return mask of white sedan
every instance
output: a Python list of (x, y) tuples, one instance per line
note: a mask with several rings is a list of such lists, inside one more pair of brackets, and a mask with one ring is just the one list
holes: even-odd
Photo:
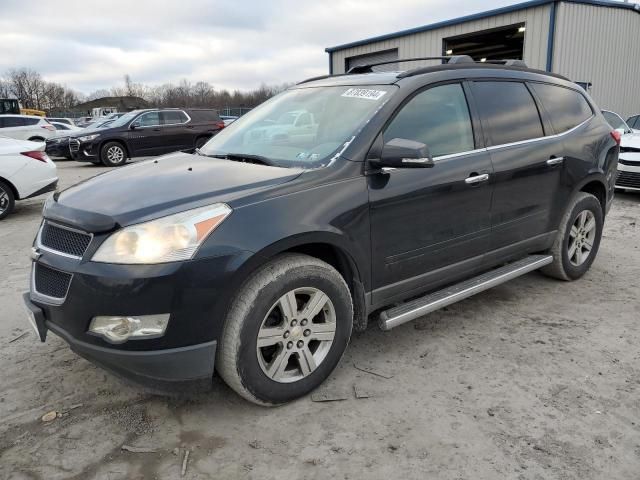
[(13, 209), (16, 200), (22, 200), (55, 190), (58, 181), (55, 164), (44, 151), (45, 143), (18, 140), (0, 135), (0, 220), (4, 219)]

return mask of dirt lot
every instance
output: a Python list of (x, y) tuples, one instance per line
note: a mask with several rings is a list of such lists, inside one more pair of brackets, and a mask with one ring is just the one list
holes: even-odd
[[(185, 452), (189, 451), (184, 478), (189, 479), (348, 479), (434, 478), (451, 479), (640, 479), (640, 195), (619, 195), (607, 221), (599, 255), (589, 275), (577, 282), (564, 284), (533, 273), (390, 332), (382, 332), (372, 325), (366, 333), (354, 336), (342, 363), (319, 394), (346, 400), (319, 403), (308, 397), (283, 407), (267, 409), (247, 404), (216, 379), (212, 393), (187, 397), (165, 398), (123, 383), (72, 353), (63, 341), (51, 334), (46, 344), (37, 341), (25, 319), (19, 295), (27, 288), (30, 245), (38, 227), (43, 199), (37, 199), (18, 204), (16, 212), (0, 225), (0, 479), (94, 479), (181, 478)], [(68, 162), (58, 162), (62, 186), (67, 186), (106, 169)], [(42, 415), (53, 410), (63, 414), (48, 424), (41, 421)], [(123, 451), (123, 444), (154, 451), (148, 452)]]

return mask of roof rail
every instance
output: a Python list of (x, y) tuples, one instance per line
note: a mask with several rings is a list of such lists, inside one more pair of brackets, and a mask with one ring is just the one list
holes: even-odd
[(514, 67), (528, 68), (527, 64), (522, 60), (516, 59), (501, 59), (499, 60), (487, 60), (481, 63), (485, 63), (496, 64), (507, 66)]
[(351, 74), (372, 73), (373, 71), (372, 67), (383, 65), (416, 61), (433, 60), (447, 60), (447, 63), (474, 63), (474, 60), (470, 56), (464, 55), (458, 55), (454, 56), (444, 56), (422, 57), (402, 59), (393, 60), (389, 61), (379, 62), (358, 66), (353, 67), (348, 70), (347, 74)]

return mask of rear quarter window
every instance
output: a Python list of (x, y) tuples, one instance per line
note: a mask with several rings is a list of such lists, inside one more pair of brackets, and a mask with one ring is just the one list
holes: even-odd
[(204, 109), (202, 110), (192, 110), (187, 112), (191, 118), (193, 122), (214, 122), (221, 121), (217, 111), (213, 109)]
[(493, 145), (501, 145), (543, 137), (544, 135), (541, 119), (534, 99), (524, 83), (518, 82), (478, 81), (473, 84), (474, 96), (485, 125), (488, 130)]
[(580, 124), (592, 116), (593, 112), (587, 101), (581, 93), (564, 87), (554, 85), (535, 83), (531, 83), (531, 87), (541, 102), (545, 111), (549, 114), (551, 122), (556, 134), (562, 133), (571, 129)]
[[(39, 122), (40, 124), (41, 119), (37, 118), (25, 118), (24, 121), (24, 125), (28, 126), (37, 125)], [(45, 120), (44, 119), (43, 123), (50, 123)]]

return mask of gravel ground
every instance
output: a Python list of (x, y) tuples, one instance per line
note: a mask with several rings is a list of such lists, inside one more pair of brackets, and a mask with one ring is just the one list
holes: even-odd
[[(619, 194), (607, 220), (599, 255), (590, 272), (580, 281), (564, 284), (533, 273), (389, 332), (381, 332), (374, 326), (354, 337), (339, 368), (318, 392), (321, 398), (345, 398), (335, 402), (314, 402), (311, 396), (279, 408), (266, 409), (246, 403), (216, 379), (212, 392), (188, 397), (162, 397), (125, 384), (72, 353), (63, 341), (52, 334), (44, 345), (37, 341), (25, 319), (19, 295), (27, 288), (30, 245), (38, 227), (43, 198), (18, 203), (15, 213), (0, 225), (0, 478), (17, 479), (272, 479), (392, 479), (639, 479), (640, 463), (640, 323), (640, 195)], [(104, 168), (68, 162), (58, 162), (62, 187), (103, 172)], [(45, 424), (40, 418), (49, 411), (61, 412), (57, 419)], [(124, 444), (144, 451), (122, 450)]]

